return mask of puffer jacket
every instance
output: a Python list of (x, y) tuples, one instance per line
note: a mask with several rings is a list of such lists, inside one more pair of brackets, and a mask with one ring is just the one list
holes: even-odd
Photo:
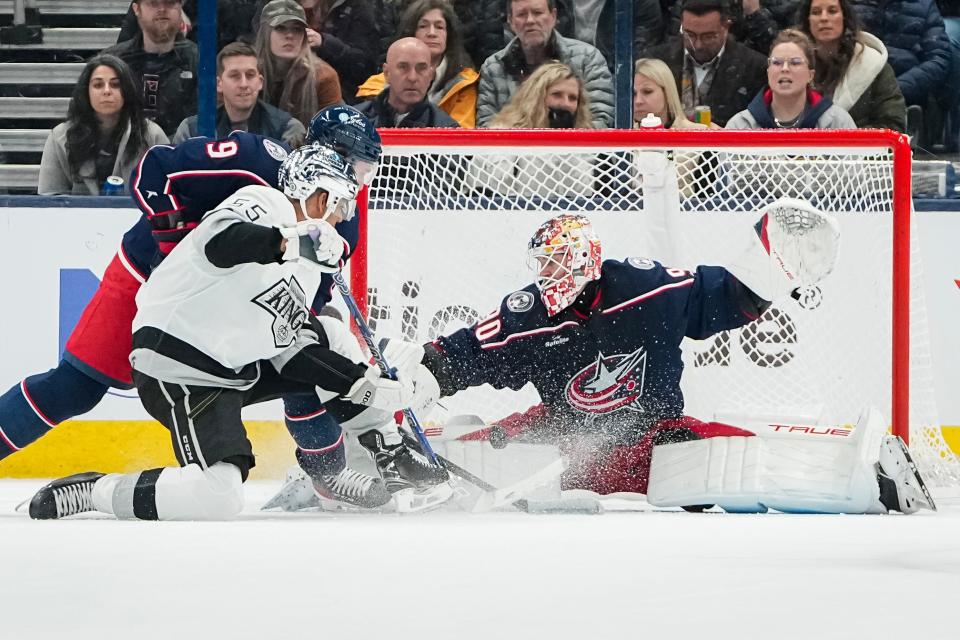
[[(506, 0), (476, 0), (474, 10), (475, 28), (474, 26), (475, 37), (473, 50), (468, 49), (475, 63), (480, 67), (491, 56), (501, 50), (509, 43), (513, 36), (506, 24)], [(555, 31), (566, 37), (573, 37), (574, 19), (572, 0), (556, 0), (557, 20)]]
[(858, 128), (887, 128), (902, 132), (906, 129), (906, 105), (893, 71), (887, 61), (887, 50), (881, 41), (870, 33), (861, 32), (856, 48), (856, 52), (845, 74), (833, 92), (832, 99), (833, 103), (847, 111), (854, 120)]
[[(479, 73), (471, 68), (465, 68), (448, 81), (444, 89), (442, 98), (434, 104), (452, 118), (463, 128), (474, 128), (476, 123), (477, 88), (479, 79)], [(386, 87), (385, 77), (382, 73), (370, 77), (359, 89), (357, 95), (357, 100), (376, 98)]]
[(888, 60), (896, 76), (907, 105), (925, 104), (929, 95), (942, 87), (946, 81), (951, 69), (951, 45), (945, 31), (943, 20), (934, 0), (853, 0), (854, 6), (861, 20), (863, 29), (877, 36), (886, 46), (889, 55)]
[[(555, 59), (567, 64), (582, 81), (586, 92), (590, 96), (593, 126), (597, 128), (605, 128), (613, 126), (614, 105), (613, 80), (604, 58), (598, 49), (584, 42), (564, 37), (554, 31), (549, 42), (547, 59)], [(486, 126), (511, 98), (519, 85), (535, 70), (526, 64), (518, 38), (514, 38), (505, 48), (488, 58), (481, 68), (477, 110), (477, 126)]]

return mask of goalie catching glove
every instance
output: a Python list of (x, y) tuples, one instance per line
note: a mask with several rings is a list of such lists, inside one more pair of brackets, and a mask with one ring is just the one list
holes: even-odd
[(324, 220), (308, 219), (299, 222), (295, 227), (285, 227), (280, 229), (281, 236), (286, 239), (286, 247), (281, 259), (285, 261), (305, 259), (318, 265), (322, 272), (331, 273), (338, 271), (341, 266), (341, 258), (344, 252), (345, 246), (344, 240), (337, 232), (334, 227)]
[(763, 209), (761, 217), (751, 230), (748, 246), (727, 269), (761, 298), (772, 302), (796, 290), (819, 282), (833, 270), (838, 256), (840, 236), (839, 225), (833, 217), (818, 210), (806, 201), (788, 198), (782, 198)]

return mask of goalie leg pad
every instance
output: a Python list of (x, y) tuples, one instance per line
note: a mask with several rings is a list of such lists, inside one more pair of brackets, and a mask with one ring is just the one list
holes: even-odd
[(716, 504), (731, 512), (765, 512), (768, 508), (790, 513), (874, 513), (887, 511), (880, 505), (876, 465), (886, 425), (877, 411), (870, 409), (863, 414), (852, 437), (844, 440), (815, 440), (807, 438), (721, 437), (654, 447), (647, 501), (656, 506), (688, 506), (702, 504)]

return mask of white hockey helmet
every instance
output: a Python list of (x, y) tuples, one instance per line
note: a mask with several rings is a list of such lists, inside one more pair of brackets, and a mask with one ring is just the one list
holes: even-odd
[(537, 285), (549, 316), (555, 315), (573, 303), (589, 281), (599, 279), (601, 272), (601, 244), (589, 220), (581, 215), (563, 214), (547, 220), (535, 232), (528, 245), (528, 258), (531, 266), (537, 273)]
[(312, 144), (297, 148), (286, 157), (279, 170), (278, 185), (285, 195), (300, 202), (302, 210), (306, 216), (306, 200), (319, 190), (327, 193), (326, 208), (322, 219), (326, 220), (335, 211), (345, 220), (351, 218), (354, 210), (351, 204), (356, 197), (360, 187), (355, 171), (337, 152), (318, 144)]

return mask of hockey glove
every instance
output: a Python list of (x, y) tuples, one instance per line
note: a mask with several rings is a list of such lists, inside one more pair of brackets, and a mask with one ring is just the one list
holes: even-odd
[(410, 373), (416, 366), (420, 364), (424, 356), (424, 348), (419, 344), (396, 339), (390, 339), (384, 338), (380, 343), (380, 348), (384, 358), (390, 367), (395, 368), (398, 372), (405, 373)]
[(764, 208), (760, 219), (749, 232), (748, 247), (726, 268), (763, 300), (774, 301), (798, 289), (815, 284), (827, 276), (832, 271), (838, 256), (840, 237), (839, 225), (832, 216), (816, 209), (806, 201), (786, 198), (782, 198)]
[(300, 222), (294, 227), (286, 227), (280, 229), (282, 237), (287, 239), (286, 248), (282, 257), (284, 261), (305, 259), (318, 265), (321, 271), (332, 274), (340, 269), (340, 261), (344, 251), (344, 240), (330, 224), (322, 220), (308, 219)]
[(407, 408), (413, 399), (414, 393), (413, 383), (404, 375), (399, 375), (397, 380), (391, 380), (381, 375), (379, 368), (372, 366), (367, 369), (366, 374), (355, 382), (344, 397), (352, 403), (392, 413)]

